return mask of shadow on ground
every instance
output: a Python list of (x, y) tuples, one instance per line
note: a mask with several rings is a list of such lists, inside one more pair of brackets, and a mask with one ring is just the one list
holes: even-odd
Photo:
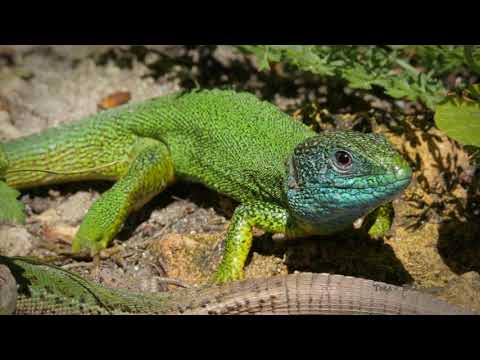
[(468, 201), (465, 210), (462, 214), (464, 218), (454, 217), (441, 224), (439, 229), (438, 250), (444, 261), (448, 265), (451, 270), (457, 274), (462, 274), (471, 271), (480, 272), (480, 212), (479, 208), (480, 202), (480, 190), (479, 169), (476, 176), (470, 185), (468, 193)]
[(382, 241), (372, 240), (362, 231), (354, 230), (337, 235), (328, 237), (316, 237), (305, 239), (291, 240), (282, 244), (276, 244), (268, 235), (254, 241), (253, 250), (261, 254), (268, 255), (273, 253), (279, 257), (285, 256), (285, 260), (289, 273), (296, 271), (322, 273), (333, 273), (365, 278), (400, 285), (412, 283), (414, 280), (396, 256), (392, 248)]

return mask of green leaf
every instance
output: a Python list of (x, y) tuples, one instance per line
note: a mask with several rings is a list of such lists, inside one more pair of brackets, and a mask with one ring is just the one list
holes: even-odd
[(456, 98), (452, 98), (437, 106), (435, 114), (435, 121), (438, 127), (444, 131), (451, 138), (465, 145), (471, 145), (480, 147), (480, 103)]
[(10, 187), (4, 182), (0, 180), (0, 224), (13, 223), (17, 223), (21, 224), (25, 223), (24, 204), (16, 199), (20, 194), (18, 191)]
[(350, 69), (346, 69), (343, 71), (343, 75), (349, 82), (350, 87), (359, 89), (363, 89), (370, 90), (371, 88), (371, 81), (372, 83), (371, 77), (360, 65), (356, 65), (356, 66)]

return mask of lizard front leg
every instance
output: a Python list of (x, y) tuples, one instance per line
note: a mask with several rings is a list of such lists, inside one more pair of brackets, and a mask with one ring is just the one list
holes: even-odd
[(367, 231), (370, 237), (376, 239), (383, 237), (390, 229), (392, 225), (394, 216), (394, 209), (391, 201), (379, 207), (367, 215), (365, 219), (363, 224), (363, 228)]
[(244, 265), (252, 245), (252, 233), (253, 227), (258, 227), (268, 232), (277, 233), (283, 233), (287, 232), (289, 216), (287, 210), (279, 206), (266, 203), (247, 203), (237, 207), (231, 220), (225, 241), (225, 248), (223, 258), (219, 266), (212, 279), (212, 282), (219, 283), (242, 279), (244, 275), (243, 270)]
[(139, 208), (161, 191), (174, 180), (174, 166), (167, 146), (158, 141), (143, 138), (136, 146), (133, 159), (125, 175), (118, 180), (111, 189), (107, 191), (95, 202), (86, 215), (72, 244), (72, 251), (77, 252), (84, 249), (88, 249), (95, 253), (107, 247), (110, 242), (119, 231), (127, 216), (134, 210)]

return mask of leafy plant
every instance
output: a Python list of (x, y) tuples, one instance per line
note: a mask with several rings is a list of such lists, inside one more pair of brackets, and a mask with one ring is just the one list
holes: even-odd
[(24, 206), (22, 202), (18, 201), (17, 198), (20, 194), (17, 190), (10, 188), (5, 182), (1, 181), (0, 182), (0, 224), (11, 223), (18, 223), (23, 224), (25, 220)]
[(384, 89), (386, 94), (394, 98), (403, 98), (413, 101), (419, 100), (432, 110), (447, 96), (447, 90), (442, 81), (441, 76), (447, 73), (469, 67), (476, 71), (477, 61), (480, 57), (479, 51), (476, 47), (468, 46), (333, 46), (307, 45), (245, 45), (238, 48), (256, 55), (260, 70), (268, 69), (271, 63), (282, 62), (319, 75), (335, 77), (346, 80), (350, 88), (369, 90), (374, 86), (378, 86)]

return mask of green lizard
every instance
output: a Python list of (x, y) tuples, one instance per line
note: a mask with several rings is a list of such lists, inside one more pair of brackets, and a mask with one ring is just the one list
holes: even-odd
[(216, 283), (243, 278), (244, 265), (252, 243), (252, 228), (257, 227), (272, 233), (283, 233), (292, 238), (318, 234), (328, 234), (350, 227), (353, 221), (392, 199), (408, 186), (412, 172), (405, 160), (381, 135), (347, 131), (331, 131), (318, 134), (270, 104), (250, 94), (230, 91), (214, 90), (172, 94), (140, 103), (125, 105), (78, 121), (0, 145), (0, 175), (11, 188), (20, 189), (65, 182), (101, 179), (116, 181), (114, 185), (97, 200), (88, 211), (73, 241), (72, 251), (87, 249), (95, 253), (106, 247), (119, 231), (127, 216), (178, 179), (201, 183), (240, 202), (234, 213), (227, 233), (223, 259), (213, 278)]

